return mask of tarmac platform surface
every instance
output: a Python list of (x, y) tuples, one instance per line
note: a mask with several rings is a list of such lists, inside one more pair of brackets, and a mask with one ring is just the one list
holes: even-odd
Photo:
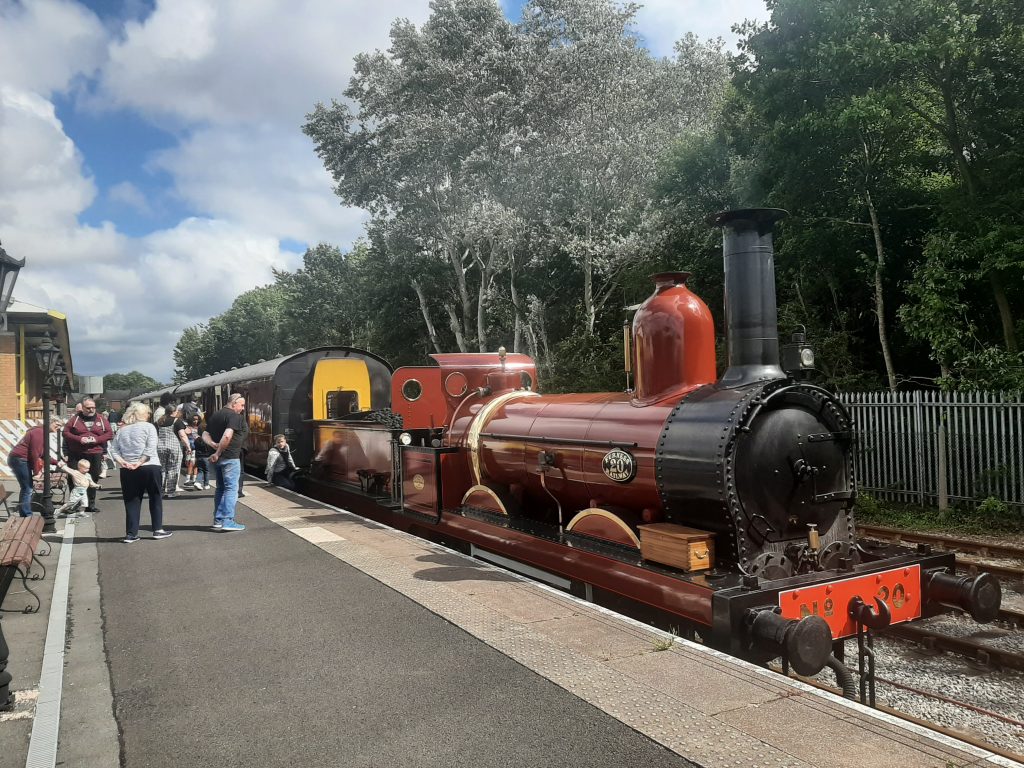
[[(72, 766), (571, 766), (976, 766), (1017, 764), (947, 737), (916, 728), (691, 643), (666, 641), (665, 634), (433, 544), (250, 480), (237, 517), (249, 528), (240, 534), (212, 531), (212, 490), (165, 501), (165, 526), (175, 535), (159, 542), (149, 538), (145, 508), (141, 542), (123, 545), (124, 515), (118, 492), (109, 479), (99, 497), (103, 513), (69, 526), (73, 551), (57, 764)], [(37, 699), (49, 604), (62, 539), (54, 537), (40, 614), (3, 614), (18, 702), (15, 712), (0, 715), (0, 768), (25, 766)], [(24, 596), (12, 595), (4, 607), (19, 606)]]

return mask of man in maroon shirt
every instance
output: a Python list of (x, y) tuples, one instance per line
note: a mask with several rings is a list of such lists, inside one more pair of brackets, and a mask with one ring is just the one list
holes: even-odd
[[(32, 476), (42, 470), (42, 459), (44, 435), (42, 426), (36, 426), (29, 429), (19, 442), (10, 452), (8, 464), (20, 485), (19, 512), (22, 517), (32, 516), (31, 503), (33, 488)], [(58, 419), (52, 419), (50, 423), (51, 433), (56, 433), (64, 424)], [(60, 457), (52, 450), (50, 456), (51, 466), (55, 465)]]
[[(90, 474), (94, 481), (98, 482), (103, 463), (105, 446), (113, 437), (113, 432), (108, 421), (102, 414), (98, 414), (95, 401), (89, 397), (81, 402), (82, 411), (70, 418), (64, 428), (63, 435), (70, 465), (75, 466), (79, 460), (85, 459), (90, 462)], [(91, 487), (88, 490), (88, 511), (93, 513), (98, 512), (95, 503), (96, 489)]]

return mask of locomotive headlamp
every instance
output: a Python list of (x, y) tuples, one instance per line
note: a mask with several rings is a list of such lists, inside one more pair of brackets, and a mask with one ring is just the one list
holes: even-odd
[(801, 330), (792, 334), (791, 343), (782, 346), (782, 366), (784, 371), (791, 375), (804, 371), (814, 370), (815, 366), (815, 358), (813, 349), (806, 342), (806, 332), (802, 325)]
[(407, 432), (402, 432), (399, 437), (399, 441), (402, 445), (406, 446), (411, 445), (413, 439), (411, 434)]

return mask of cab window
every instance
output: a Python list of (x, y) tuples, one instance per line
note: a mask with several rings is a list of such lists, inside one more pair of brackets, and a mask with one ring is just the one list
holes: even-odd
[(337, 390), (327, 393), (327, 419), (332, 420), (342, 419), (349, 414), (360, 411), (358, 392), (350, 390)]

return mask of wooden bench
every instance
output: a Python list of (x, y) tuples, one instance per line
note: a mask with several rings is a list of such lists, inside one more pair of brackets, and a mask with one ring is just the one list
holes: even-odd
[[(38, 580), (45, 577), (46, 570), (36, 555), (36, 550), (41, 541), (44, 522), (42, 517), (34, 515), (30, 517), (14, 517), (7, 520), (0, 531), (0, 604), (1, 606), (15, 577), (20, 577), (27, 593), (35, 599), (36, 604), (34, 608), (27, 604), (21, 611), (27, 613), (38, 611), (41, 605), (40, 597), (29, 587), (29, 580)], [(34, 562), (42, 569), (42, 574), (30, 575)]]

